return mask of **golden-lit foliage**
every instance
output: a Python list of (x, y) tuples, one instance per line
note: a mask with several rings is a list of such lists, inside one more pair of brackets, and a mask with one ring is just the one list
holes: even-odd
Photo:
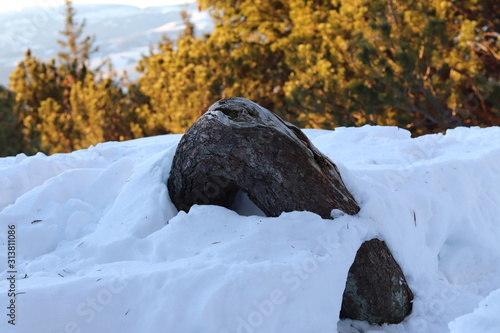
[(11, 131), (9, 135), (0, 135), (0, 152), (7, 155), (16, 152), (67, 152), (104, 141), (128, 139), (152, 135), (183, 132), (215, 101), (223, 97), (240, 96), (248, 98), (276, 112), (282, 117), (303, 127), (324, 128), (370, 124), (398, 126), (409, 129), (416, 135), (436, 132), (459, 126), (483, 126), (500, 125), (500, 49), (498, 41), (500, 29), (500, 5), (492, 0), (453, 1), (449, 0), (353, 0), (349, 1), (291, 0), (198, 0), (198, 6), (212, 15), (215, 25), (212, 33), (199, 38), (187, 12), (181, 15), (186, 27), (176, 42), (164, 39), (138, 62), (140, 77), (136, 83), (88, 66), (93, 49), (92, 38), (82, 35), (84, 26), (75, 21), (71, 2), (67, 2), (66, 25), (60, 45), (64, 48), (56, 60), (41, 62), (28, 51), (10, 78), (10, 91), (0, 90), (1, 131)]
[(327, 128), (368, 124), (390, 125), (408, 128), (416, 135), (440, 131), (458, 126), (487, 126), (500, 124), (499, 82), (500, 64), (498, 5), (490, 1), (385, 0), (319, 1), (291, 0), (198, 0), (199, 6), (211, 13), (216, 22), (213, 33), (200, 39), (190, 35), (176, 43), (160, 43), (158, 50), (141, 60), (141, 87), (151, 102), (156, 113), (166, 112), (167, 128), (175, 132), (183, 132), (210, 103), (222, 97), (245, 96), (276, 112), (286, 119), (305, 127)]

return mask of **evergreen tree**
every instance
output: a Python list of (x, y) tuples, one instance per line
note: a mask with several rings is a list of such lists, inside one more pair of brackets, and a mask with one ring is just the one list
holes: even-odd
[(63, 37), (64, 38), (57, 41), (63, 50), (57, 54), (60, 63), (68, 72), (72, 76), (73, 80), (79, 81), (83, 81), (87, 72), (91, 55), (97, 51), (97, 47), (94, 46), (95, 36), (83, 36), (83, 33), (86, 23), (85, 19), (81, 22), (77, 22), (75, 18), (75, 11), (71, 0), (65, 0), (66, 11), (65, 28), (60, 32)]
[(148, 97), (148, 104), (142, 106), (140, 111), (145, 119), (145, 134), (154, 133), (179, 133), (185, 131), (208, 107), (213, 101), (215, 96), (220, 96), (220, 83), (212, 61), (209, 57), (211, 53), (209, 46), (204, 40), (194, 37), (190, 23), (185, 22), (187, 30), (175, 45), (170, 39), (164, 38), (158, 45), (157, 49), (151, 51), (150, 55), (145, 57), (139, 62), (138, 71), (142, 74), (139, 81), (140, 92)]
[(14, 95), (3, 86), (0, 84), (0, 156), (6, 156), (15, 155), (22, 151), (22, 134), (20, 125), (17, 117), (14, 112)]
[(199, 0), (199, 4), (202, 9), (208, 10), (216, 21), (214, 30), (205, 43), (209, 45), (211, 52), (208, 56), (221, 76), (222, 85), (221, 97), (244, 96), (284, 116), (288, 116), (291, 111), (287, 108), (284, 99), (283, 87), (289, 76), (290, 71), (285, 61), (284, 46), (293, 27), (289, 17), (289, 1), (285, 0), (256, 1), (246, 0), (234, 1), (216, 0)]
[[(209, 4), (199, 1), (202, 7), (211, 11), (214, 16), (221, 14), (213, 33), (201, 38), (195, 38), (193, 25), (189, 21), (189, 15), (183, 14), (184, 22), (186, 29), (175, 44), (167, 39), (162, 41), (155, 50), (141, 60), (138, 69), (142, 75), (139, 79), (139, 88), (150, 100), (150, 107), (145, 107), (157, 124), (161, 124), (166, 131), (176, 133), (185, 131), (212, 103), (221, 98), (232, 96), (244, 96), (253, 100), (284, 115), (284, 95), (282, 90), (288, 74), (282, 63), (284, 58), (282, 50), (271, 46), (280, 38), (287, 34), (286, 27), (279, 16), (274, 16), (271, 8), (286, 12), (286, 1), (260, 2), (259, 9), (249, 2), (241, 3), (231, 7), (233, 11), (225, 14), (218, 6), (211, 8)], [(236, 22), (230, 16), (248, 12), (252, 18), (247, 22), (242, 19)], [(265, 20), (276, 20), (268, 25)]]
[(53, 59), (47, 63), (42, 62), (32, 55), (30, 50), (28, 49), (25, 54), (24, 60), (20, 62), (10, 76), (10, 89), (15, 95), (15, 100), (14, 111), (19, 120), (23, 129), (23, 146), (26, 153), (31, 154), (41, 150), (42, 120), (38, 112), (39, 107), (44, 100), (50, 97), (56, 100), (61, 100), (63, 95), (64, 90), (61, 83), (62, 79), (60, 75)]
[(33, 56), (29, 49), (10, 77), (10, 86), (15, 95), (15, 111), (23, 128), (23, 140), (26, 154), (41, 151), (48, 153), (66, 152), (87, 147), (102, 141), (128, 139), (140, 134), (133, 122), (141, 120), (137, 114), (138, 106), (131, 107), (122, 89), (116, 81), (116, 76), (110, 67), (108, 78), (104, 75), (100, 68), (89, 69), (90, 57), (94, 50), (92, 37), (83, 35), (84, 22), (76, 23), (74, 16), (75, 12), (70, 1), (66, 1), (66, 21), (65, 28), (61, 33), (65, 38), (58, 43), (65, 49), (58, 54), (58, 60), (52, 59), (48, 62), (41, 61)]

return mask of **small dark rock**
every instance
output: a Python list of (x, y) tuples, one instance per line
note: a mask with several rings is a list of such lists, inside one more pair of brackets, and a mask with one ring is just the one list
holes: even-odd
[(385, 242), (375, 239), (362, 243), (357, 253), (354, 262), (349, 271), (341, 309), (340, 317), (357, 320), (366, 321), (372, 324), (378, 324), (387, 323), (394, 324), (402, 322), (412, 311), (413, 294), (408, 285), (400, 267), (393, 257)]

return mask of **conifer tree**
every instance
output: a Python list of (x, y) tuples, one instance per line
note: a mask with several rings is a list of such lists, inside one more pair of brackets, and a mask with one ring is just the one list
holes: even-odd
[(218, 75), (210, 58), (211, 51), (209, 46), (204, 39), (196, 38), (191, 23), (187, 22), (190, 16), (184, 15), (186, 30), (175, 44), (166, 37), (158, 44), (157, 48), (152, 50), (149, 56), (143, 57), (139, 63), (138, 70), (142, 74), (138, 81), (140, 92), (148, 97), (148, 104), (141, 107), (140, 111), (143, 115), (145, 120), (144, 125), (145, 133), (179, 133), (184, 131), (214, 102), (214, 96), (220, 96), (220, 82), (218, 82)]
[(23, 142), (24, 152), (30, 154), (42, 150), (41, 143), (42, 125), (42, 120), (38, 112), (39, 107), (44, 100), (50, 97), (56, 100), (62, 99), (63, 93), (63, 88), (61, 84), (61, 77), (56, 66), (54, 58), (47, 63), (41, 61), (32, 55), (30, 50), (28, 49), (25, 54), (23, 61), (19, 62), (15, 70), (11, 73), (9, 82), (11, 91), (15, 94), (15, 100), (14, 111), (23, 129)]
[(97, 47), (94, 46), (95, 36), (83, 36), (83, 32), (86, 25), (86, 21), (77, 22), (75, 16), (75, 11), (71, 0), (65, 0), (66, 14), (64, 30), (60, 32), (63, 37), (64, 38), (57, 41), (63, 51), (58, 53), (58, 58), (61, 65), (68, 70), (69, 74), (73, 76), (75, 80), (84, 80), (86, 74), (88, 69), (89, 62), (91, 55), (97, 51)]
[(77, 23), (74, 17), (75, 13), (71, 1), (66, 1), (66, 21), (65, 28), (61, 33), (64, 38), (58, 42), (64, 48), (58, 55), (57, 60), (52, 59), (48, 62), (41, 61), (33, 56), (29, 49), (20, 63), (11, 75), (10, 87), (15, 94), (15, 111), (23, 128), (26, 153), (41, 151), (48, 153), (67, 152), (104, 141), (131, 138), (131, 129), (136, 118), (136, 108), (127, 107), (125, 114), (121, 109), (125, 97), (121, 88), (115, 80), (116, 76), (110, 68), (110, 76), (105, 78), (100, 68), (93, 69), (89, 67), (90, 57), (94, 50), (92, 37), (82, 35), (85, 22)]
[[(155, 119), (155, 123), (163, 124), (168, 132), (183, 132), (214, 102), (218, 99), (231, 96), (244, 96), (253, 100), (284, 115), (284, 95), (282, 89), (288, 74), (282, 62), (284, 58), (282, 50), (273, 47), (274, 43), (287, 34), (287, 26), (273, 10), (286, 11), (286, 1), (260, 2), (258, 8), (247, 1), (230, 6), (229, 14), (217, 4), (212, 7), (209, 3), (199, 1), (200, 7), (211, 11), (214, 16), (220, 15), (213, 33), (201, 38), (195, 37), (193, 26), (188, 20), (190, 15), (182, 14), (186, 30), (175, 43), (164, 39), (152, 53), (141, 60), (138, 69), (142, 75), (139, 79), (139, 85), (143, 93), (150, 98), (150, 106), (148, 110)], [(248, 15), (248, 21), (242, 19), (239, 15)]]
[(22, 134), (20, 125), (17, 117), (14, 112), (14, 95), (9, 91), (4, 86), (0, 85), (0, 156), (6, 156), (15, 155), (22, 151)]
[(222, 97), (243, 96), (255, 101), (267, 108), (274, 110), (283, 116), (287, 116), (290, 111), (286, 106), (284, 99), (283, 87), (291, 72), (284, 61), (285, 57), (283, 48), (293, 27), (289, 18), (289, 1), (282, 0), (262, 1), (243, 0), (239, 1), (207, 0), (199, 0), (199, 4), (202, 9), (208, 10), (216, 21), (214, 30), (207, 41), (212, 50), (211, 56), (222, 76)]

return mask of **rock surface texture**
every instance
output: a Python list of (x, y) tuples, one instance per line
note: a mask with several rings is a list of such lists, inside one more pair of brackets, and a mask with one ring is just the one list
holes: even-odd
[(363, 243), (358, 251), (353, 264), (349, 271), (343, 298), (340, 317), (366, 321), (372, 324), (392, 323), (400, 323), (412, 310), (413, 294), (408, 285), (401, 269), (393, 257), (385, 242), (375, 239)]
[[(283, 212), (298, 211), (309, 211), (331, 220), (333, 208), (351, 215), (357, 214), (360, 208), (346, 187), (335, 164), (317, 150), (299, 128), (286, 122), (270, 111), (244, 98), (230, 98), (217, 101), (187, 131), (180, 141), (176, 151), (167, 185), (171, 200), (178, 210), (188, 211), (194, 205), (217, 205), (230, 208), (238, 191), (244, 191), (251, 201), (269, 217), (278, 216)], [(367, 321), (373, 324), (401, 322), (411, 311), (412, 294), (407, 284), (403, 273), (384, 242), (374, 239), (364, 243), (358, 251), (354, 262), (349, 272), (340, 317)]]
[(178, 209), (188, 211), (193, 204), (214, 204), (229, 208), (233, 202), (236, 192), (241, 189), (267, 216), (279, 216), (282, 212), (299, 211), (310, 211), (318, 214), (324, 218), (331, 218), (331, 211), (336, 208), (354, 216), (359, 210), (359, 206), (345, 186), (337, 168), (329, 159), (316, 149), (302, 131), (293, 125), (284, 121), (270, 111), (244, 98), (228, 98), (217, 102), (189, 128), (179, 143), (174, 159), (168, 185), (169, 192), (173, 203)]

